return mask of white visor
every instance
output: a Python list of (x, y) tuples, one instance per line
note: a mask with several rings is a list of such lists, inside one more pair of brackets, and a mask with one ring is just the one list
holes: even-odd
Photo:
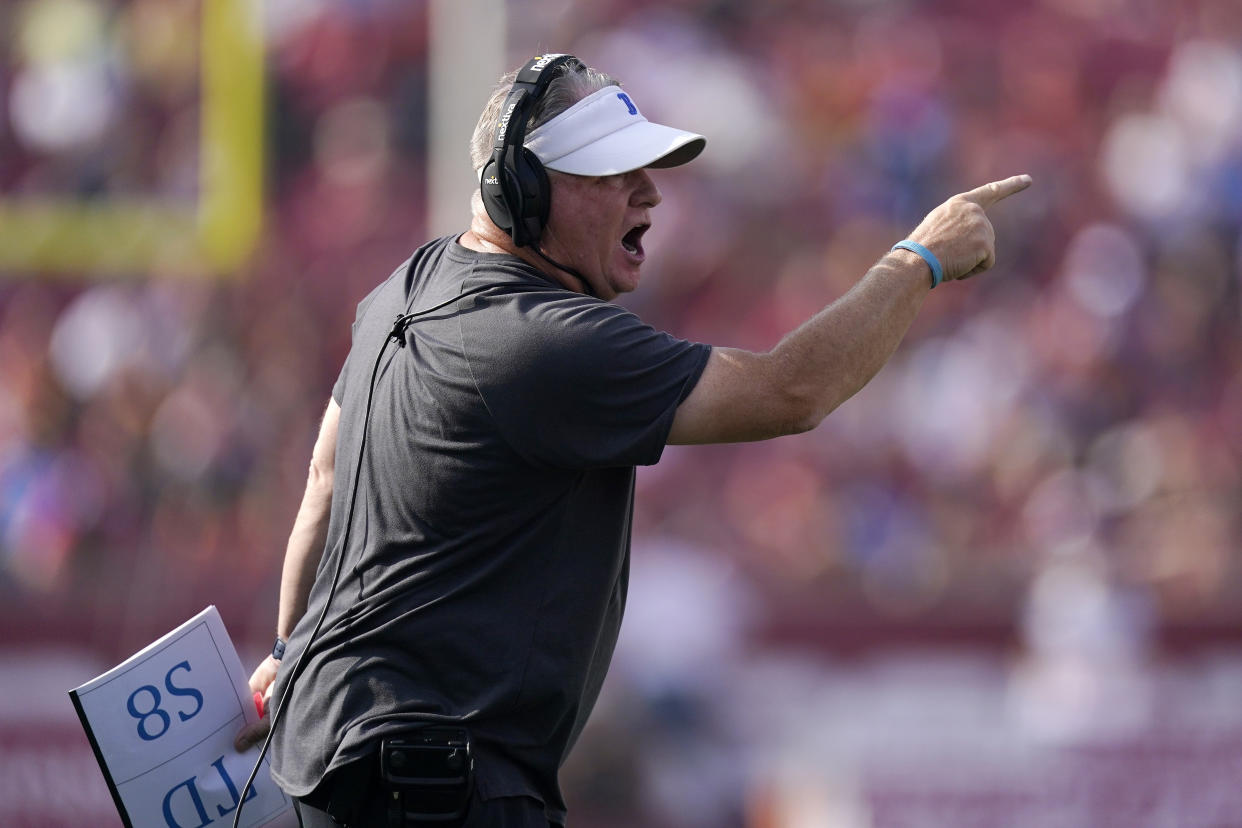
[(699, 155), (707, 140), (701, 135), (650, 122), (639, 111), (626, 92), (614, 85), (598, 90), (528, 134), (525, 144), (548, 169), (572, 174), (597, 176), (618, 174), (645, 167), (672, 167), (686, 163)]

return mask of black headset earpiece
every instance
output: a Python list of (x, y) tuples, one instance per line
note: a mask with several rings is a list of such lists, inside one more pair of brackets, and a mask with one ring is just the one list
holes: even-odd
[(487, 214), (496, 225), (510, 235), (518, 246), (537, 245), (548, 218), (550, 206), (550, 187), (545, 169), (534, 153), (524, 147), (527, 122), (560, 66), (576, 60), (575, 56), (564, 54), (545, 54), (532, 59), (518, 73), (512, 88), (501, 107), (502, 117), (498, 125), (491, 158), (484, 167), (480, 179), (480, 191)]

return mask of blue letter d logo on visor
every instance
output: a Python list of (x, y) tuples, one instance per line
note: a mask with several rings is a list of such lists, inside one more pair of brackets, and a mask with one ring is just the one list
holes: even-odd
[(637, 115), (638, 111), (636, 107), (625, 93), (618, 93), (617, 96), (620, 100), (624, 102), (628, 109), (630, 115)]

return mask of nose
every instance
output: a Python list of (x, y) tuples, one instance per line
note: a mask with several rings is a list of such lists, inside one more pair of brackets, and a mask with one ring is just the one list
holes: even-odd
[(630, 202), (632, 206), (650, 208), (657, 206), (662, 200), (662, 195), (648, 172), (644, 167), (630, 172), (634, 179)]

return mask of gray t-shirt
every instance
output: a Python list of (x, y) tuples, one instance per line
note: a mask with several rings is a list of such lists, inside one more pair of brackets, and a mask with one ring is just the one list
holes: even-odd
[[(563, 289), (514, 256), (471, 252), (448, 237), (427, 244), (359, 305), (350, 353), (332, 395), (341, 406), (330, 527), (306, 614), (294, 630), (275, 687), (277, 701), (324, 605), (338, 560), (354, 474), (361, 474), (341, 577), (328, 615), (297, 680), (273, 743), (273, 777), (292, 795), (307, 795), (328, 771), (366, 754), (381, 736), (413, 721), (467, 725), (478, 751), (477, 780), (482, 796), (532, 795), (542, 799), (551, 819), (565, 818), (556, 774), (595, 702), (612, 654), (625, 602), (636, 464), (655, 464), (662, 453), (676, 409), (696, 384), (711, 350), (655, 330), (621, 307)], [(426, 309), (482, 285), (491, 287), (410, 324), (405, 347), (387, 346), (377, 374), (363, 461), (357, 461), (371, 376), (384, 339), (398, 314)]]

